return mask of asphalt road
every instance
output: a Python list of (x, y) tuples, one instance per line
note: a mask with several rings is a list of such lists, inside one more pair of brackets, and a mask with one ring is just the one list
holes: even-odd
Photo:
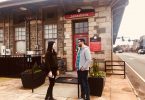
[(123, 59), (129, 66), (130, 64), (130, 68), (131, 66), (133, 70), (137, 72), (135, 73), (138, 73), (138, 75), (141, 75), (139, 76), (145, 80), (145, 54), (143, 55), (142, 55), (135, 53), (119, 53), (116, 55), (120, 55), (118, 56)]

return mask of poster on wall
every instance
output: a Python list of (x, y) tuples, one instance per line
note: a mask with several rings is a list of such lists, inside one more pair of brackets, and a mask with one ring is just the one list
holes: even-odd
[(90, 48), (91, 52), (97, 52), (101, 51), (101, 37), (93, 36), (95, 37), (90, 38)]

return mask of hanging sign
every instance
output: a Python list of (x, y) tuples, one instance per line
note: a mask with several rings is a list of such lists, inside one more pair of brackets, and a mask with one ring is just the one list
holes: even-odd
[(90, 37), (90, 49), (92, 52), (96, 52), (101, 51), (101, 37), (97, 37), (97, 38), (92, 37), (91, 39)]
[(65, 15), (65, 19), (71, 19), (76, 18), (85, 17), (94, 16), (96, 14), (93, 12), (89, 12), (87, 13), (81, 13), (68, 15)]
[(65, 14), (65, 19), (69, 19), (78, 18), (84, 17), (95, 16), (95, 12), (94, 9), (80, 9), (79, 7), (79, 9), (72, 11), (69, 12)]

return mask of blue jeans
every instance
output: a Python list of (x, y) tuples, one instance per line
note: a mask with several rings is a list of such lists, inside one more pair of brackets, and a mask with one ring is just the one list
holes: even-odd
[(85, 97), (85, 100), (90, 100), (90, 91), (88, 81), (88, 70), (84, 70), (86, 71), (78, 71), (77, 70), (79, 83), (81, 87), (81, 95), (84, 99)]

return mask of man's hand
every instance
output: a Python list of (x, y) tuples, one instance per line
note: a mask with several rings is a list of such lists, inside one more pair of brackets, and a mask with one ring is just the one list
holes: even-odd
[(57, 77), (60, 73), (59, 70), (57, 70)]
[(52, 72), (51, 70), (48, 74), (48, 77), (53, 78), (54, 77), (52, 73)]
[(84, 71), (83, 65), (80, 69), (82, 71)]

